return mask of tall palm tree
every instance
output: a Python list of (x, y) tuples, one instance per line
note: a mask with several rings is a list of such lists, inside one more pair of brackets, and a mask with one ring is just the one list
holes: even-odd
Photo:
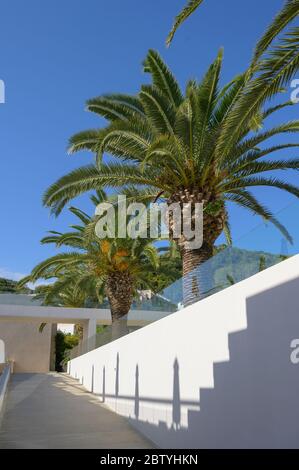
[[(81, 224), (72, 225), (72, 231), (64, 233), (52, 232), (40, 242), (44, 244), (53, 243), (58, 247), (66, 246), (75, 250), (61, 253), (45, 260), (34, 267), (30, 275), (23, 279), (19, 285), (24, 285), (27, 281), (35, 282), (39, 279), (56, 279), (55, 283), (49, 288), (44, 301), (49, 302), (56, 298), (76, 298), (81, 304), (86, 298), (97, 299), (100, 303), (105, 295), (108, 299), (111, 311), (112, 323), (116, 323), (129, 312), (135, 294), (138, 288), (146, 286), (150, 289), (149, 280), (149, 273), (157, 273), (159, 265), (159, 258), (158, 251), (153, 245), (151, 239), (143, 238), (132, 239), (128, 238), (120, 239), (115, 237), (102, 239), (96, 237), (94, 229), (98, 218), (92, 218), (78, 208), (71, 207), (70, 211), (80, 219)], [(92, 196), (95, 205), (106, 200), (106, 194), (98, 191), (98, 197)]]
[[(299, 132), (299, 121), (291, 121), (266, 130), (261, 129), (268, 117), (287, 106), (292, 106), (291, 102), (270, 106), (266, 105), (267, 97), (276, 95), (287, 78), (285, 68), (280, 78), (277, 69), (263, 73), (263, 78), (249, 70), (235, 78), (223, 87), (219, 87), (222, 59), (222, 50), (199, 83), (194, 80), (188, 82), (184, 95), (175, 78), (157, 52), (150, 50), (144, 63), (145, 71), (151, 74), (153, 84), (142, 86), (140, 93), (136, 96), (117, 94), (95, 98), (87, 102), (87, 109), (105, 117), (109, 122), (106, 128), (81, 132), (72, 137), (70, 143), (70, 153), (87, 149), (97, 154), (96, 164), (82, 167), (61, 178), (48, 189), (44, 197), (44, 204), (58, 214), (70, 199), (92, 189), (106, 187), (119, 188), (147, 202), (163, 198), (170, 204), (174, 202), (191, 204), (194, 209), (194, 202), (204, 203), (204, 241), (201, 249), (188, 249), (188, 241), (182, 237), (176, 240), (180, 248), (183, 260), (183, 272), (185, 276), (211, 257), (215, 241), (224, 229), (229, 235), (229, 229), (226, 202), (231, 201), (275, 224), (290, 241), (290, 235), (269, 210), (261, 204), (249, 189), (264, 186), (281, 189), (299, 197), (299, 188), (266, 172), (299, 168), (299, 158), (271, 160), (267, 157), (277, 151), (288, 148), (298, 147), (299, 143), (287, 143), (261, 148), (262, 144), (273, 136)], [(194, 300), (194, 278), (185, 288), (185, 304)], [(119, 163), (103, 161), (105, 152), (119, 159)], [(264, 87), (260, 84), (265, 80)]]

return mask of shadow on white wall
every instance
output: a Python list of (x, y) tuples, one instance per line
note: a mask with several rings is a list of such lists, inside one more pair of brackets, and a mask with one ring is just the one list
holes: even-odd
[[(222, 293), (191, 309), (175, 314), (169, 318), (76, 359), (69, 364), (69, 373), (97, 395), (99, 399), (116, 412), (127, 417), (136, 428), (162, 448), (299, 448), (299, 366), (291, 362), (291, 344), (293, 339), (299, 337), (298, 293), (299, 289), (298, 260), (294, 259), (285, 262), (284, 266), (276, 267)], [(227, 345), (222, 344), (222, 331)], [(164, 336), (164, 342), (160, 341), (159, 334)], [(297, 276), (286, 280), (294, 272)], [(215, 350), (214, 361), (211, 353)]]
[(183, 430), (180, 426), (180, 409), (182, 405), (180, 401), (179, 366), (175, 360), (174, 369), (173, 412), (173, 426), (169, 430), (162, 419), (158, 426), (138, 420), (138, 416), (130, 420), (132, 424), (154, 441), (165, 447), (202, 448), (299, 448), (299, 409), (298, 405), (299, 383), (299, 365), (292, 364), (290, 356), (291, 352), (290, 345), (293, 338), (299, 335), (299, 313), (296, 304), (288, 300), (296, 297), (299, 285), (298, 278), (247, 299), (248, 329), (229, 335), (230, 361), (214, 364), (214, 372), (215, 388), (200, 389), (200, 410), (196, 411), (190, 410), (188, 414), (188, 427)]

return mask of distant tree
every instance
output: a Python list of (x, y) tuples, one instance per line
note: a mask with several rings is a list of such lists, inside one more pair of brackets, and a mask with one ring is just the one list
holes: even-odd
[[(96, 298), (100, 304), (104, 297), (108, 298), (113, 323), (117, 322), (128, 313), (137, 290), (146, 286), (151, 289), (150, 281), (164, 271), (159, 265), (159, 251), (153, 244), (153, 239), (141, 237), (135, 239), (130, 237), (120, 238), (107, 232), (107, 237), (102, 239), (96, 237), (95, 228), (98, 218), (92, 218), (77, 208), (71, 207), (70, 211), (79, 218), (80, 223), (72, 226), (73, 231), (64, 233), (52, 232), (46, 237), (42, 239), (42, 243), (52, 243), (59, 247), (65, 246), (73, 248), (75, 251), (67, 251), (54, 256), (42, 262), (32, 269), (31, 274), (22, 280), (20, 286), (29, 281), (35, 282), (39, 279), (55, 279), (54, 283), (44, 288), (42, 293), (45, 304), (56, 303), (66, 306), (74, 306), (74, 302), (79, 302), (80, 307), (89, 298)], [(96, 205), (107, 200), (105, 193), (101, 192), (93, 200)], [(116, 209), (116, 226), (118, 226), (118, 213)]]
[(79, 337), (76, 335), (66, 334), (59, 330), (58, 331), (55, 338), (55, 352), (56, 356), (55, 361), (55, 370), (59, 372), (63, 372), (63, 364), (68, 358), (68, 354), (70, 350), (74, 347), (78, 345), (79, 341)]

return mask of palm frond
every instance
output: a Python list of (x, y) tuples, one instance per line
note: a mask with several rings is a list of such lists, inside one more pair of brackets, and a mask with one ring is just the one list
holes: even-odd
[(17, 286), (19, 288), (23, 288), (27, 283), (31, 282), (31, 275), (29, 275), (22, 278), (22, 279), (18, 281)]
[(95, 152), (97, 151), (100, 145), (102, 140), (106, 134), (106, 130), (91, 129), (93, 130), (88, 130), (80, 132), (72, 136), (69, 140), (68, 153), (72, 154), (79, 151), (86, 150), (90, 151)]
[(230, 224), (228, 219), (227, 217), (224, 224), (224, 228), (223, 230), (226, 240), (227, 245), (232, 245), (232, 237)]
[(286, 102), (270, 107), (266, 109), (263, 113), (263, 119), (265, 119), (274, 113), (275, 113), (280, 110), (286, 108), (284, 107), (294, 106), (295, 104), (294, 102), (290, 101), (286, 101)]
[(287, 0), (283, 8), (279, 12), (271, 23), (267, 30), (260, 40), (259, 40), (255, 49), (252, 65), (255, 65), (261, 57), (267, 50), (273, 41), (284, 29), (287, 26), (299, 15), (299, 0)]
[(81, 167), (72, 171), (58, 180), (48, 188), (43, 197), (43, 204), (48, 207), (52, 208), (52, 212), (56, 215), (58, 215), (66, 204), (69, 201), (75, 197), (85, 192), (96, 189), (101, 187), (99, 170), (93, 165)]
[(245, 177), (270, 171), (281, 170), (286, 170), (290, 169), (297, 170), (299, 169), (299, 158), (295, 159), (285, 160), (278, 160), (259, 162), (255, 161), (244, 164), (239, 168), (234, 168), (234, 173), (231, 177), (232, 181), (236, 181)]
[[(60, 179), (49, 188), (44, 197), (44, 205), (55, 210), (57, 201), (62, 201), (63, 207), (70, 200), (79, 195), (88, 191), (103, 187), (103, 186), (120, 187), (130, 184), (150, 185), (162, 189), (160, 184), (153, 169), (149, 170), (146, 178), (136, 165), (126, 165), (118, 164), (103, 165), (100, 170), (93, 166), (82, 167), (73, 171)], [(60, 213), (56, 210), (55, 214)]]
[(291, 148), (299, 148), (299, 143), (290, 143), (288, 144), (284, 144), (266, 148), (262, 149), (264, 150), (254, 149), (249, 151), (245, 151), (241, 158), (236, 159), (236, 160), (229, 164), (229, 171), (231, 175), (241, 170), (249, 164), (258, 160), (259, 160), (265, 156), (272, 154), (280, 150)]
[(63, 234), (60, 236), (50, 236), (44, 237), (41, 241), (42, 244), (48, 244), (53, 243), (57, 246), (55, 247), (67, 246), (75, 248), (83, 248), (83, 239), (81, 234), (77, 232), (70, 232)]
[(217, 101), (218, 91), (218, 86), (222, 64), (223, 54), (223, 49), (220, 50), (215, 61), (209, 68), (198, 89), (198, 99), (199, 105), (202, 111), (201, 116), (200, 130), (197, 128), (198, 141), (199, 139), (198, 148), (198, 152), (201, 153), (204, 143), (206, 135), (208, 131), (208, 123), (210, 122), (215, 105)]
[(238, 189), (225, 194), (225, 199), (233, 202), (248, 210), (254, 214), (260, 215), (264, 219), (270, 222), (277, 227), (280, 232), (284, 235), (287, 240), (291, 243), (293, 242), (292, 238), (288, 231), (276, 218), (271, 211), (261, 204), (258, 201), (249, 191), (242, 189), (243, 190)]
[(83, 224), (87, 224), (90, 221), (91, 217), (86, 213), (80, 209), (76, 207), (71, 206), (70, 208), (69, 206), (69, 211), (78, 217)]
[(230, 83), (223, 88), (218, 95), (217, 100), (217, 105), (213, 115), (212, 121), (212, 125), (218, 124), (222, 122), (228, 114), (240, 92), (244, 88), (246, 77), (246, 73), (239, 75), (233, 79)]
[(181, 91), (179, 85), (174, 76), (157, 51), (150, 49), (146, 58), (144, 62), (144, 70), (151, 73), (153, 81), (154, 86), (162, 92), (170, 101), (174, 107), (179, 106), (184, 99)]
[(125, 95), (105, 95), (98, 97), (94, 98), (87, 101), (86, 108), (87, 110), (95, 113), (100, 115), (105, 118), (111, 122), (118, 120), (126, 120), (139, 114), (143, 115), (143, 109), (138, 97), (136, 97)]
[(235, 144), (249, 124), (254, 115), (259, 111), (266, 101), (272, 98), (279, 93), (282, 88), (287, 84), (299, 69), (299, 56), (298, 52), (299, 42), (299, 27), (287, 32), (287, 33), (277, 46), (273, 48), (266, 59), (263, 60), (259, 66), (258, 75), (252, 79), (248, 81), (243, 91), (242, 95), (235, 104), (226, 123), (218, 146), (217, 151), (225, 156), (229, 153), (230, 148)]
[(122, 158), (124, 160), (142, 161), (144, 155), (149, 147), (151, 134), (148, 131), (148, 126), (144, 126), (141, 122), (139, 126), (136, 125), (126, 126), (119, 124), (116, 128), (112, 129), (102, 141), (97, 161), (97, 165), (99, 168), (102, 164), (102, 157), (104, 152), (107, 152)]
[(280, 134), (289, 133), (295, 133), (299, 132), (299, 121), (297, 120), (285, 123), (272, 128), (266, 131), (256, 133), (253, 137), (243, 140), (235, 146), (232, 146), (227, 157), (223, 158), (222, 165), (224, 168), (227, 163), (231, 161), (235, 161), (246, 153), (252, 150), (257, 148), (260, 144), (273, 137)]
[(273, 177), (266, 178), (264, 177), (243, 177), (238, 180), (230, 182), (224, 183), (221, 188), (226, 192), (233, 190), (246, 188), (247, 187), (267, 186), (283, 190), (299, 198), (299, 188), (291, 184)]
[(149, 85), (144, 85), (141, 87), (140, 98), (142, 103), (144, 107), (147, 117), (149, 121), (153, 127), (157, 132), (165, 133), (166, 132), (173, 133), (173, 126), (175, 118), (175, 110), (173, 106), (159, 89), (153, 86)]
[[(75, 252), (69, 253), (61, 253), (52, 257), (51, 257), (44, 261), (38, 264), (32, 271), (30, 276), (31, 282), (34, 282), (40, 278), (49, 278), (49, 270), (56, 267), (60, 268), (64, 268), (67, 266), (73, 266), (82, 263), (86, 259), (86, 255)], [(54, 272), (50, 272), (50, 276), (52, 274), (56, 277)]]
[(204, 0), (189, 0), (187, 4), (184, 8), (176, 17), (172, 28), (168, 36), (166, 41), (166, 45), (169, 46), (172, 41), (174, 36), (176, 32), (183, 22), (185, 22), (190, 15), (198, 8), (203, 1)]

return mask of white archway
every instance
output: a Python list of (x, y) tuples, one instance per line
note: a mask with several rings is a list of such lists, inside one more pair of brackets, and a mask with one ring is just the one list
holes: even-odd
[(3, 340), (1, 338), (0, 340), (0, 364), (4, 363), (6, 362), (5, 353), (5, 344)]

